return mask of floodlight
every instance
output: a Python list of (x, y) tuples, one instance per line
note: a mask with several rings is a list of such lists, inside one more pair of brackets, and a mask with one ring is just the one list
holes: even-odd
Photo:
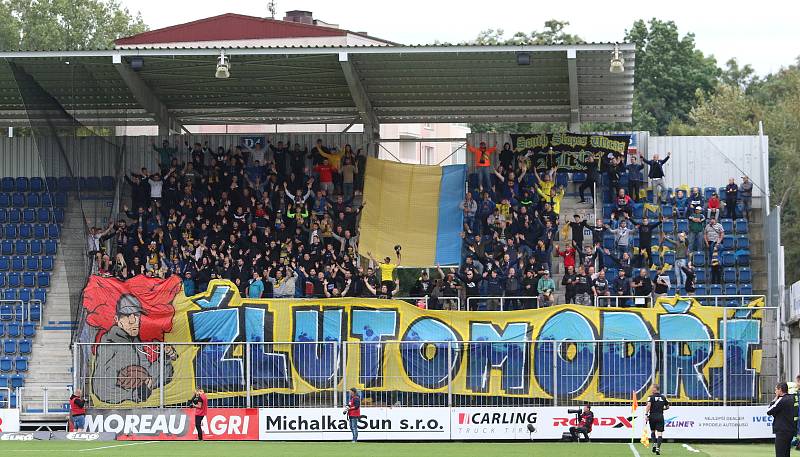
[(624, 73), (624, 59), (621, 52), (620, 52), (618, 44), (615, 44), (614, 50), (612, 56), (610, 63), (610, 73)]
[(216, 70), (215, 77), (219, 79), (226, 79), (230, 77), (230, 64), (224, 53), (223, 49), (218, 59), (217, 69)]
[(531, 63), (531, 57), (530, 53), (523, 52), (519, 52), (516, 54), (517, 60), (517, 64), (520, 65), (530, 65)]

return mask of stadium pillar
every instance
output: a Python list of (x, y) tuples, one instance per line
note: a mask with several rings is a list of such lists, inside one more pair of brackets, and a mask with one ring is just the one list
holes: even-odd
[(570, 118), (568, 128), (569, 132), (579, 133), (581, 130), (580, 123), (581, 125), (580, 112), (579, 95), (577, 71), (576, 49), (569, 49), (566, 51), (567, 55), (568, 72), (570, 107)]
[(378, 155), (378, 142), (380, 139), (380, 125), (368, 95), (362, 83), (362, 80), (357, 70), (349, 59), (349, 54), (345, 52), (339, 52), (339, 60), (342, 71), (349, 88), (351, 96), (364, 126), (364, 130), (368, 143), (368, 152), (373, 154), (376, 158)]
[(156, 95), (138, 73), (131, 69), (127, 62), (121, 59), (113, 59), (114, 67), (131, 92), (133, 96), (142, 108), (151, 113), (158, 124), (159, 136), (165, 137), (173, 133), (179, 133), (183, 128), (170, 114), (166, 106)]

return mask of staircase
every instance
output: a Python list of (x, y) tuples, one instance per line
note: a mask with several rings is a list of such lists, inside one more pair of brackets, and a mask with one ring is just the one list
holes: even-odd
[(101, 215), (108, 215), (113, 197), (102, 193), (82, 193), (71, 192), (62, 229), (47, 301), (42, 314), (42, 324), (37, 330), (33, 343), (29, 372), (22, 393), (22, 409), (21, 414), (22, 426), (27, 429), (35, 429), (41, 427), (62, 427), (68, 414), (67, 402), (73, 387), (73, 358), (70, 346), (72, 334), (76, 324), (73, 313), (80, 305), (82, 291), (86, 283), (88, 262), (86, 254), (86, 225), (106, 226), (107, 222)]
[[(579, 203), (579, 199), (577, 191), (577, 185), (570, 183), (567, 187), (567, 191), (561, 202), (560, 209), (560, 221), (559, 228), (563, 227), (567, 222), (573, 221), (573, 215), (578, 214), (585, 220), (593, 225), (595, 219), (594, 212), (594, 207), (591, 203), (590, 192), (586, 192), (587, 203)], [(555, 298), (557, 304), (565, 304), (565, 288), (561, 284), (562, 279), (565, 272), (562, 257), (553, 257), (552, 262), (551, 275), (556, 285)], [(560, 241), (557, 243), (564, 249), (569, 246), (572, 240), (571, 230), (566, 237), (560, 236)], [(591, 246), (592, 237), (590, 232), (584, 230), (584, 245), (579, 248), (581, 249), (585, 246)], [(555, 247), (553, 251), (555, 254)]]

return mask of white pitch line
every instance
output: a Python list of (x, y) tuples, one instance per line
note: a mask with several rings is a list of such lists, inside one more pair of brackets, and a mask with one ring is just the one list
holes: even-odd
[(92, 448), (83, 449), (75, 450), (75, 452), (81, 452), (101, 450), (106, 449), (122, 447), (139, 445), (156, 443), (159, 441), (147, 441), (145, 442), (138, 442), (122, 444), (103, 446)]
[(640, 457), (640, 455), (636, 449), (634, 444), (632, 443), (628, 443), (630, 449), (635, 457)]

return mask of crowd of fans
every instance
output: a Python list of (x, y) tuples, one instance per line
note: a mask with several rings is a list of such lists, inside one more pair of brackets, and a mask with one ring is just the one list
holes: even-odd
[[(328, 146), (319, 140), (311, 147), (283, 143), (210, 149), (207, 144), (185, 144), (187, 162), (178, 161), (179, 148), (164, 141), (160, 147), (152, 145), (159, 158), (159, 170), (138, 170), (125, 177), (131, 196), (123, 217), (103, 230), (92, 229), (88, 242), (96, 273), (125, 279), (140, 274), (157, 277), (180, 275), (187, 295), (204, 290), (213, 278), (231, 279), (246, 297), (393, 297), (401, 290), (395, 269), (401, 261), (401, 246), (395, 246), (395, 260), (388, 256), (380, 260), (358, 250), (358, 224), (366, 156), (362, 149)], [(580, 203), (586, 203), (586, 191), (613, 205), (612, 218), (587, 221), (580, 214), (561, 215), (561, 204), (568, 180), (554, 167), (540, 172), (530, 166), (530, 156), (515, 152), (507, 142), (500, 151), (483, 143), (468, 148), (474, 158), (474, 178), (463, 202), (462, 262), (459, 266), (422, 271), (414, 284), (403, 284), (411, 297), (427, 297), (428, 308), (455, 308), (457, 296), (462, 304), (470, 297), (510, 297), (478, 300), (472, 309), (516, 309), (555, 304), (557, 288), (563, 291), (565, 303), (592, 304), (595, 296), (651, 296), (665, 293), (671, 288), (690, 295), (694, 290), (694, 270), (690, 256), (691, 251), (707, 251), (712, 267), (712, 281), (719, 280), (719, 244), (725, 234), (718, 220), (722, 212), (735, 218), (737, 201), (748, 218), (753, 186), (746, 177), (740, 185), (731, 178), (722, 201), (716, 194), (706, 201), (699, 190), (667, 192), (663, 180), (670, 157), (597, 157), (589, 153), (584, 162), (586, 172), (579, 187)], [(633, 204), (641, 201), (650, 187), (654, 205), (671, 205), (676, 216), (690, 221), (688, 231), (673, 235), (659, 232), (660, 218), (633, 220)], [(667, 248), (675, 251), (675, 262), (651, 273), (655, 258)], [(564, 276), (556, 286), (551, 273), (555, 261), (563, 263)], [(603, 248), (603, 238), (610, 234), (614, 237), (613, 249)], [(585, 229), (591, 232), (591, 241), (583, 239)], [(674, 286), (667, 271), (674, 268)], [(110, 240), (110, 250), (103, 249), (104, 240)]]

